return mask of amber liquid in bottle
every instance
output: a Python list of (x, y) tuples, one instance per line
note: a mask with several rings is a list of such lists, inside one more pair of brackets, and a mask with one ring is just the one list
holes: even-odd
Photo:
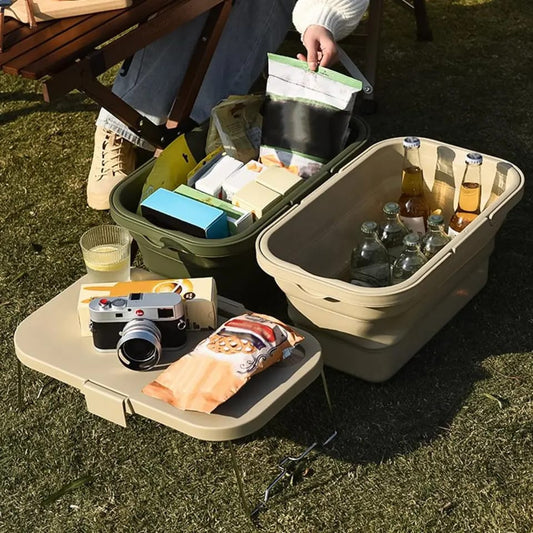
[(425, 230), (430, 210), (429, 205), (424, 193), (424, 185), (423, 174), (421, 168), (417, 166), (410, 166), (402, 170), (402, 181), (401, 194), (398, 200), (400, 208), (400, 215), (405, 225), (411, 230), (423, 234)]
[(453, 237), (464, 230), (480, 213), (481, 201), (481, 166), (483, 159), (481, 155), (475, 152), (467, 153), (465, 161), (466, 165), (465, 172), (462, 181), (460, 190), (458, 206), (449, 223), (448, 234)]
[(481, 187), (479, 183), (465, 182), (461, 186), (458, 208), (450, 220), (449, 229), (449, 233), (452, 234), (453, 232), (458, 233), (468, 226), (480, 213)]

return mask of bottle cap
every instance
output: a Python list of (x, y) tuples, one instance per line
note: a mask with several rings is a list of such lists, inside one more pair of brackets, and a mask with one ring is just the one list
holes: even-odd
[(400, 210), (399, 204), (395, 202), (389, 202), (385, 204), (383, 208), (383, 212), (390, 215), (394, 214), (398, 214)]
[(428, 217), (428, 225), (440, 225), (444, 223), (444, 219), (442, 215), (438, 214), (433, 214)]
[(475, 165), (481, 165), (483, 160), (483, 158), (481, 154), (473, 152), (471, 152), (466, 155), (465, 160), (466, 164)]
[(378, 227), (377, 223), (373, 221), (364, 221), (361, 226), (361, 230), (362, 232), (367, 234), (371, 234), (377, 231)]
[(419, 234), (415, 232), (411, 232), (406, 235), (403, 240), (404, 245), (414, 245), (419, 244), (420, 240)]
[(403, 141), (403, 146), (406, 148), (419, 148), (420, 146), (420, 139), (416, 137), (405, 137)]

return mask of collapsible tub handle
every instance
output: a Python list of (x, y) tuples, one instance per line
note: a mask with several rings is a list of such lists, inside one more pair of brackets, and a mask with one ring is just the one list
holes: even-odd
[(151, 238), (145, 234), (142, 234), (142, 237), (152, 245), (157, 248), (162, 249), (165, 247), (165, 244), (158, 239), (159, 240), (155, 240)]
[(325, 300), (329, 302), (335, 303), (339, 303), (340, 301), (339, 299), (329, 296), (325, 296), (325, 295), (312, 292), (298, 284), (295, 285), (303, 292), (312, 297), (316, 299), (320, 299)]
[(173, 239), (163, 237), (161, 240), (163, 247), (174, 252), (179, 253), (188, 253), (188, 252), (180, 243)]

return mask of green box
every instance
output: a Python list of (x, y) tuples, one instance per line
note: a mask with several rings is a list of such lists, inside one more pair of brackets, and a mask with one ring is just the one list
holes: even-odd
[(243, 231), (253, 223), (253, 214), (235, 206), (227, 201), (220, 199), (184, 184), (182, 184), (176, 188), (174, 192), (181, 195), (198, 201), (220, 209), (224, 212), (227, 218), (229, 230), (233, 236)]
[(239, 301), (251, 309), (267, 312), (279, 308), (280, 301), (285, 302), (285, 297), (272, 278), (260, 269), (256, 261), (255, 248), (256, 238), (263, 229), (324, 182), (344, 164), (360, 153), (369, 139), (370, 131), (368, 124), (362, 118), (354, 116), (351, 125), (351, 135), (348, 146), (327, 164), (315, 175), (306, 179), (268, 213), (241, 233), (220, 239), (206, 239), (189, 235), (178, 231), (159, 228), (136, 213), (143, 185), (156, 159), (151, 159), (115, 187), (111, 193), (110, 202), (110, 214), (115, 222), (129, 230), (137, 244), (146, 268), (167, 278), (178, 278), (211, 276), (216, 279), (218, 294)]

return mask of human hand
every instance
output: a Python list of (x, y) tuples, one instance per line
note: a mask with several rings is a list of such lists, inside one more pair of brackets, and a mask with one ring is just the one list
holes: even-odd
[(336, 43), (330, 31), (324, 27), (319, 25), (310, 25), (303, 34), (302, 41), (307, 51), (307, 56), (301, 53), (296, 56), (302, 61), (307, 62), (310, 70), (315, 71), (319, 65), (325, 67), (333, 64), (338, 60)]

